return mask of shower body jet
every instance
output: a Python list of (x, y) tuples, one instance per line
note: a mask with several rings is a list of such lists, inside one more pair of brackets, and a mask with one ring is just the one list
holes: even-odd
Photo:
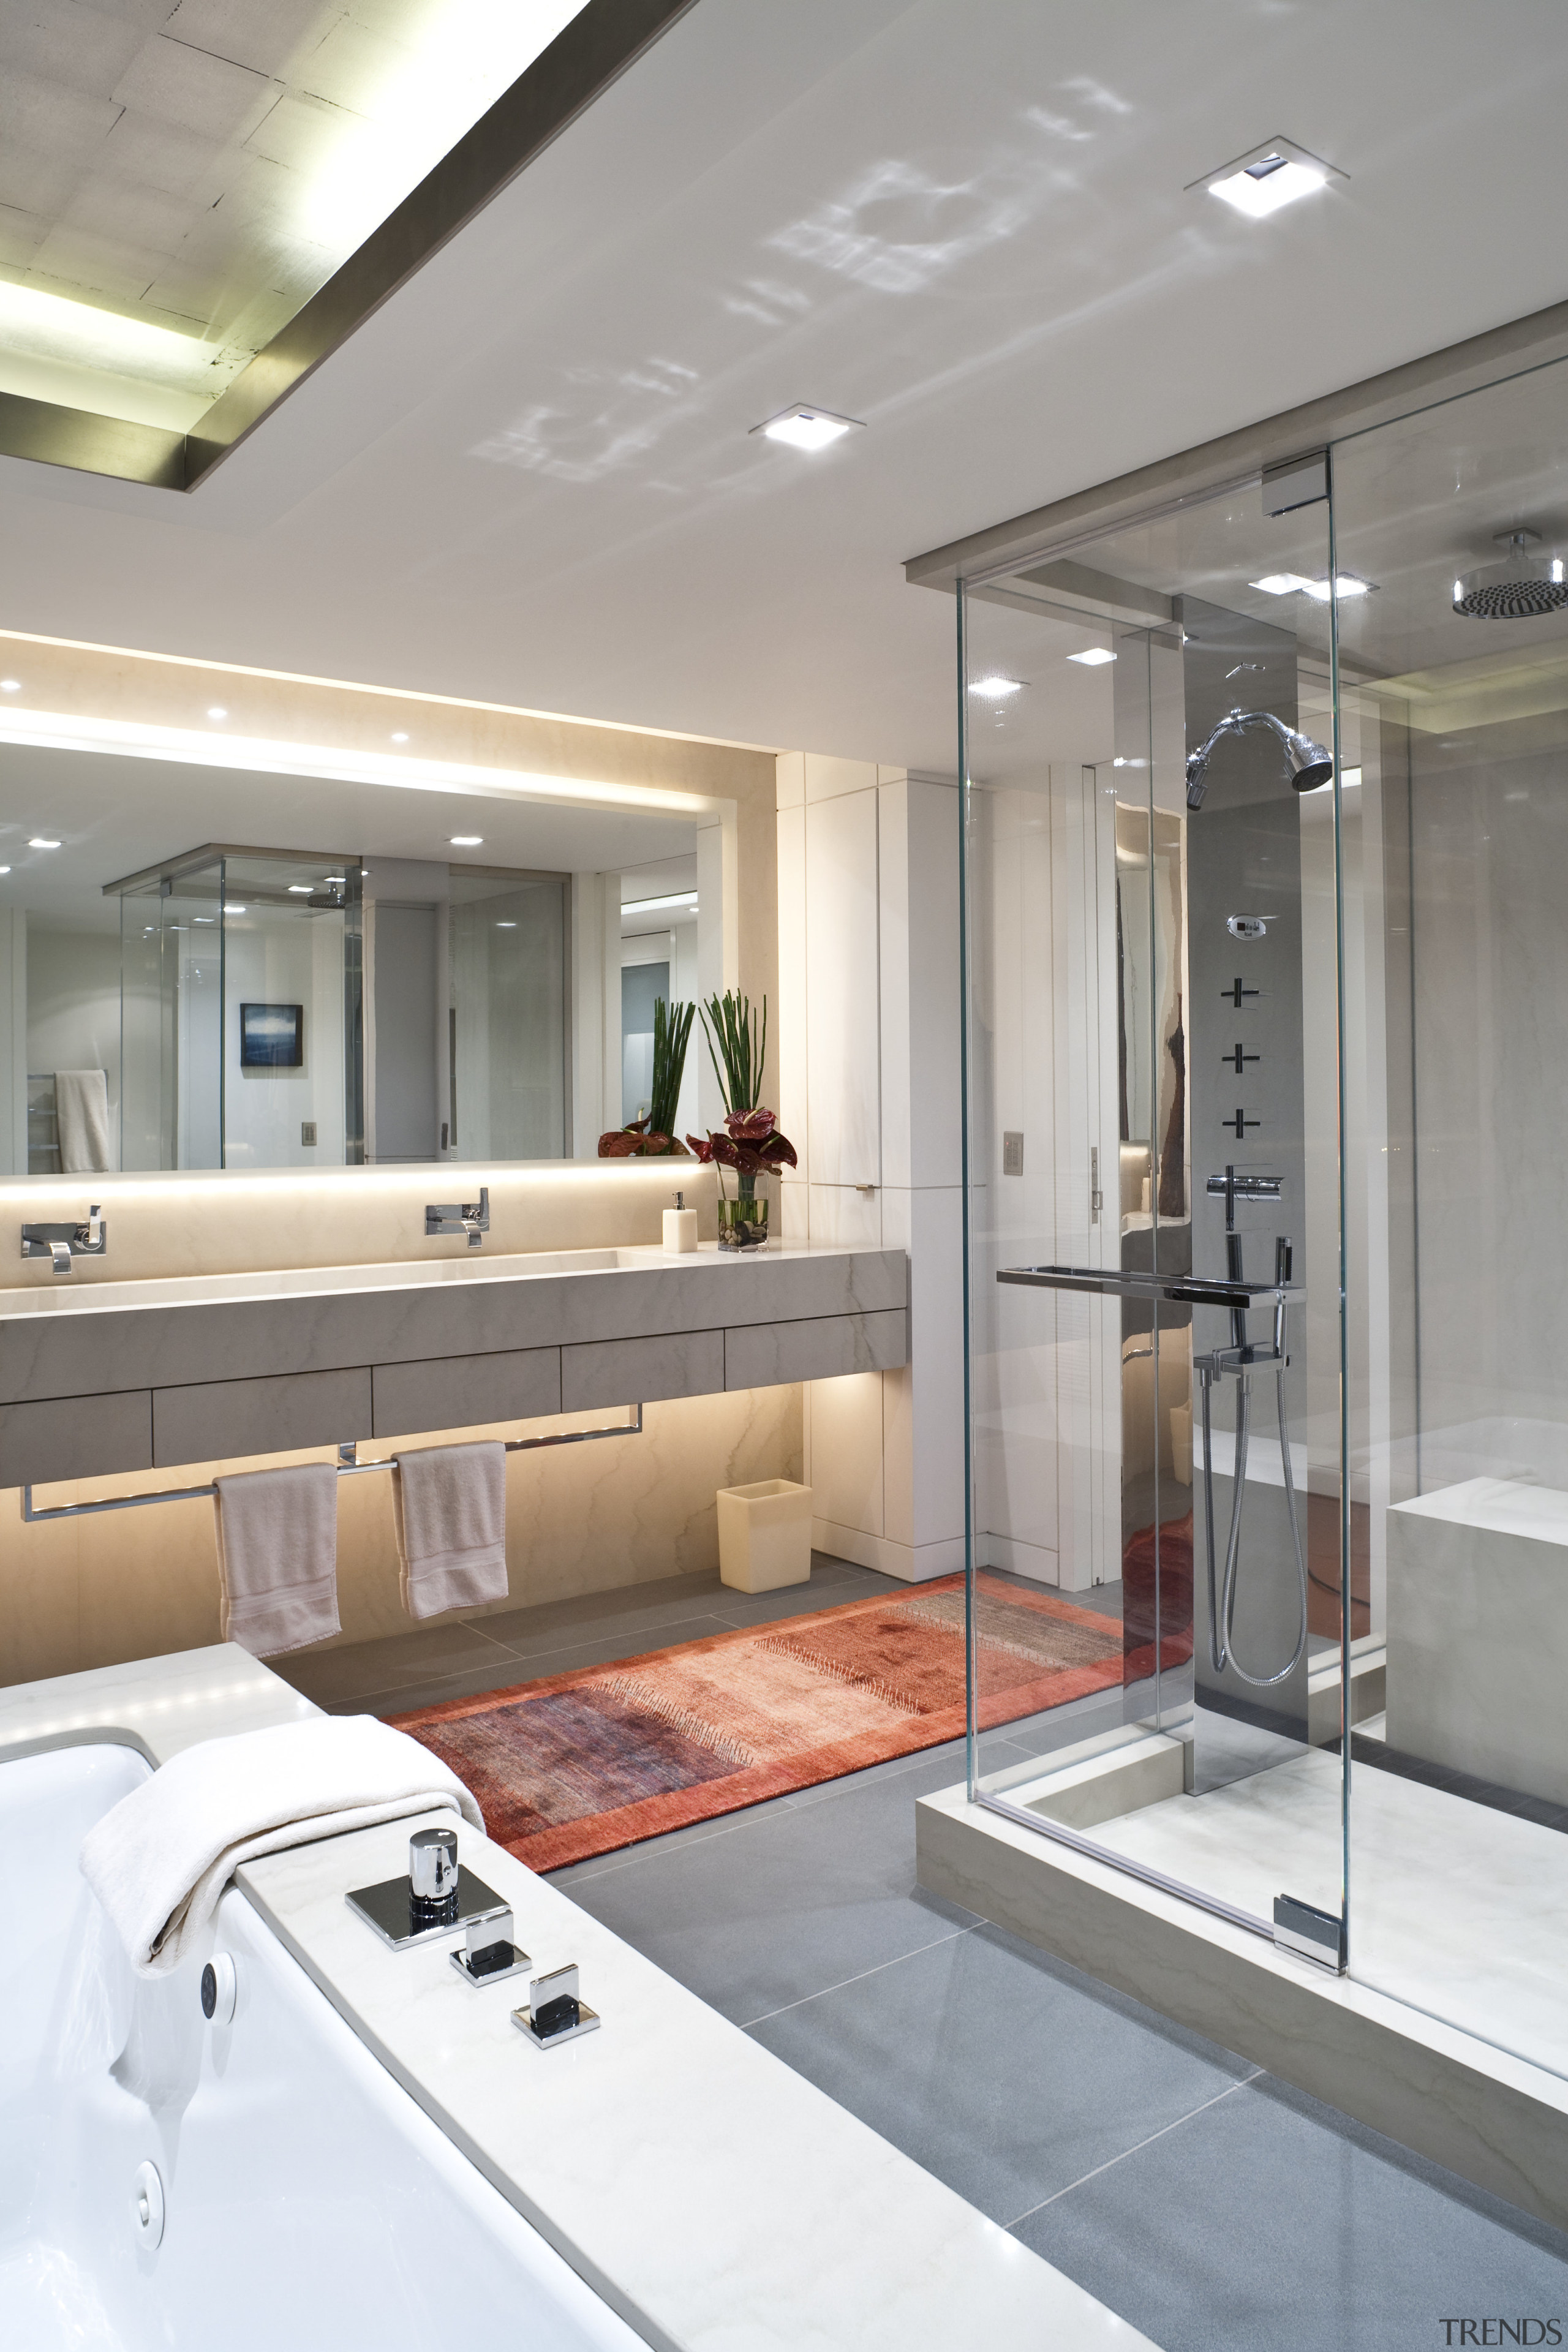
[(1186, 806), (1194, 812), (1202, 807), (1206, 789), (1206, 772), (1215, 749), (1224, 736), (1240, 734), (1260, 726), (1274, 733), (1284, 751), (1288, 779), (1299, 793), (1317, 789), (1331, 779), (1334, 771), (1331, 755), (1321, 744), (1266, 710), (1247, 711), (1237, 708), (1221, 718), (1205, 742), (1186, 756)]

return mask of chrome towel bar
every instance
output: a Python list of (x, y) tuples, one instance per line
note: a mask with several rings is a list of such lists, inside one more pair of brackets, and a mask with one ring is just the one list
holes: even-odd
[(1306, 1298), (1306, 1289), (1264, 1282), (1209, 1277), (1185, 1273), (1163, 1275), (1147, 1270), (1124, 1270), (1112, 1267), (1077, 1267), (1049, 1265), (1001, 1269), (995, 1277), (999, 1283), (1141, 1299), (1210, 1305), (1237, 1309), (1301, 1303)]

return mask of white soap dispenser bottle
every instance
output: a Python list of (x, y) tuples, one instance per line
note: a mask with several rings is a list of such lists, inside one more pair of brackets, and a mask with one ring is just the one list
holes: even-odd
[(683, 1192), (675, 1193), (675, 1206), (663, 1211), (663, 1248), (667, 1253), (680, 1254), (696, 1252), (698, 1245), (698, 1223), (696, 1210), (685, 1206)]

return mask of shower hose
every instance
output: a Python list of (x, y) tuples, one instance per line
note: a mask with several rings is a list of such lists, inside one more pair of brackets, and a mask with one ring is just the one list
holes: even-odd
[(1232, 1503), (1222, 1590), (1217, 1591), (1214, 1517), (1211, 1414), (1212, 1372), (1201, 1369), (1203, 1459), (1211, 1662), (1216, 1674), (1228, 1666), (1246, 1685), (1265, 1689), (1284, 1682), (1300, 1663), (1308, 1640), (1308, 1578), (1298, 1517), (1286, 1408), (1283, 1365), (1277, 1373), (1277, 1402), (1285, 1494), (1296, 1561), (1300, 1593), (1300, 1633), (1289, 1662), (1272, 1675), (1254, 1675), (1242, 1665), (1235, 1652), (1234, 1620), (1239, 1577), (1239, 1548), (1251, 1412), (1251, 1373), (1239, 1371)]

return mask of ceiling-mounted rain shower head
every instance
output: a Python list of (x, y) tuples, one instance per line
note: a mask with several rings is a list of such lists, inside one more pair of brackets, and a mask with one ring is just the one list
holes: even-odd
[(1289, 727), (1270, 711), (1245, 711), (1236, 708), (1219, 721), (1203, 745), (1189, 754), (1185, 765), (1188, 809), (1201, 809), (1206, 789), (1206, 772), (1215, 746), (1224, 735), (1240, 733), (1261, 725), (1273, 731), (1285, 753), (1289, 780), (1298, 793), (1312, 792), (1330, 781), (1333, 772), (1332, 756), (1317, 740)]
[(1495, 535), (1498, 542), (1510, 550), (1506, 562), (1485, 566), (1455, 579), (1452, 609), (1459, 616), (1508, 620), (1534, 619), (1568, 606), (1568, 585), (1563, 559), (1531, 555), (1530, 547), (1540, 544), (1538, 533), (1521, 529)]

